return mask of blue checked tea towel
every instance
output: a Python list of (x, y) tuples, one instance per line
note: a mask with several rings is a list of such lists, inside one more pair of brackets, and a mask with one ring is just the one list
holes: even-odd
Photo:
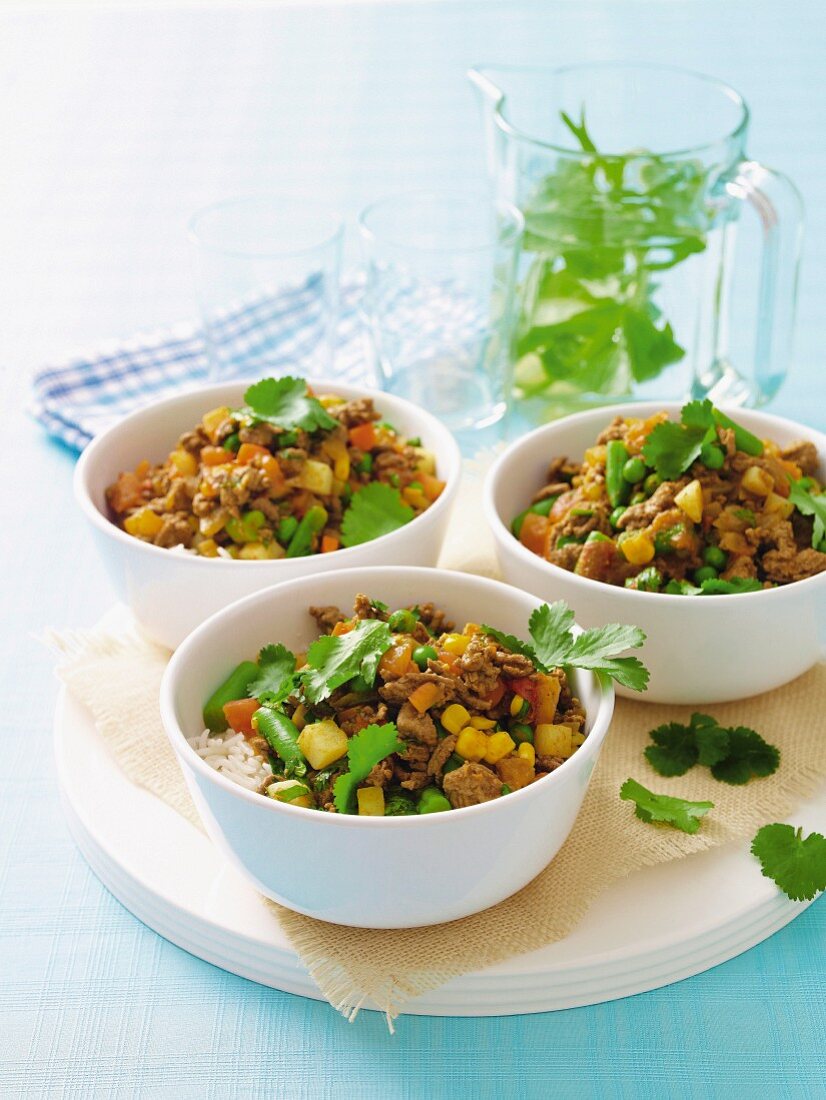
[[(198, 385), (208, 378), (209, 360), (205, 333), (194, 326), (181, 326), (98, 347), (92, 352), (40, 370), (34, 376), (30, 411), (50, 434), (79, 452), (98, 433), (126, 414), (157, 399)], [(266, 359), (276, 373), (288, 373), (291, 360), (299, 359), (317, 328), (317, 298), (314, 294), (286, 291), (224, 314), (210, 335), (220, 346), (221, 357), (260, 355), (266, 348)], [(363, 335), (358, 312), (364, 284), (355, 278), (343, 287), (335, 344), (335, 376), (343, 381), (367, 384), (371, 381), (363, 353)]]

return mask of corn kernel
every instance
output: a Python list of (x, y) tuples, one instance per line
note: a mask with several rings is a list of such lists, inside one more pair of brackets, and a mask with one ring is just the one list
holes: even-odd
[(527, 761), (533, 766), (535, 765), (536, 753), (534, 746), (528, 742), (524, 742), (518, 746), (517, 753), (520, 758)]
[(487, 763), (494, 764), (510, 754), (516, 748), (516, 744), (507, 732), (502, 731), (489, 735), (487, 739), (487, 747), (483, 758)]
[(169, 456), (169, 463), (174, 469), (172, 470), (173, 476), (176, 472), (182, 476), (190, 477), (195, 475), (198, 471), (198, 460), (189, 452), (182, 449), (178, 449), (171, 452)]
[(446, 635), (441, 643), (443, 649), (449, 653), (459, 656), (463, 655), (468, 647), (471, 639), (467, 635), (453, 633)]
[(607, 452), (606, 446), (600, 444), (586, 450), (584, 457), (584, 464), (590, 466), (596, 466), (605, 465)]
[(534, 744), (535, 750), (539, 755), (560, 756), (566, 758), (571, 756), (573, 751), (572, 740), (572, 731), (569, 726), (556, 724), (538, 724), (535, 729)]
[(197, 551), (202, 556), (213, 558), (218, 557), (218, 550), (217, 545), (213, 539), (209, 538), (205, 538), (197, 544)]
[(151, 539), (161, 530), (164, 521), (148, 507), (144, 507), (125, 519), (123, 528), (131, 535)]
[(469, 725), (480, 730), (488, 730), (494, 728), (496, 724), (495, 720), (479, 716), (475, 716), (470, 719)]
[(702, 520), (703, 506), (703, 496), (702, 485), (698, 479), (694, 479), (675, 496), (674, 502), (693, 522), (698, 523)]
[(379, 787), (366, 787), (357, 790), (358, 812), (359, 816), (384, 816), (385, 806), (384, 791)]
[(350, 473), (350, 461), (349, 456), (345, 454), (344, 456), (335, 459), (334, 466), (334, 478), (341, 482), (346, 482)]
[(478, 762), (484, 758), (488, 750), (488, 738), (485, 733), (470, 726), (466, 726), (458, 735), (455, 749), (456, 753), (464, 759), (469, 761)]
[(516, 693), (511, 701), (509, 710), (512, 717), (517, 717), (519, 716), (525, 701), (523, 697), (517, 694)]
[(448, 732), (453, 734), (457, 734), (470, 723), (470, 715), (466, 708), (460, 704), (452, 704), (446, 708), (441, 717), (441, 723)]
[(751, 466), (744, 472), (741, 482), (743, 488), (756, 495), (763, 497), (768, 497), (775, 487), (773, 478), (767, 471), (757, 466)]
[(655, 557), (655, 547), (652, 539), (644, 530), (632, 533), (618, 542), (618, 547), (628, 562), (635, 565), (643, 565), (648, 563)]

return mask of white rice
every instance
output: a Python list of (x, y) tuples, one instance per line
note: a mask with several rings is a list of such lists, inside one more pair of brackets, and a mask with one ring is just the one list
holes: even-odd
[(241, 733), (211, 734), (209, 730), (204, 730), (200, 735), (188, 739), (188, 743), (207, 764), (230, 779), (251, 790), (258, 789), (266, 778), (272, 775), (272, 769), (268, 761), (254, 751)]

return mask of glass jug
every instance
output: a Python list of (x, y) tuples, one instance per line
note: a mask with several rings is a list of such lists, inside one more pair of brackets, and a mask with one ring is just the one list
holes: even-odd
[[(789, 362), (802, 227), (802, 204), (795, 186), (785, 177), (745, 157), (749, 110), (738, 92), (710, 78), (663, 66), (603, 62), (554, 69), (489, 66), (474, 68), (468, 74), (482, 100), (489, 170), (498, 197), (522, 209), (526, 223), (519, 279), (519, 317), (514, 349), (516, 406), (532, 420), (542, 420), (598, 404), (641, 399), (671, 400), (707, 396), (721, 402), (761, 405), (773, 398), (785, 376)], [(735, 240), (744, 203), (756, 213), (762, 254), (734, 271)], [(754, 235), (739, 233), (754, 248)]]

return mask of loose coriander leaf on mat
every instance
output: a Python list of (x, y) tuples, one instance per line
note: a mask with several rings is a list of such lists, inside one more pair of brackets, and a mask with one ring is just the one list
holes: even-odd
[(544, 604), (532, 612), (529, 622), (529, 632), (534, 644), (536, 656), (544, 672), (564, 664), (573, 644), (572, 628), (574, 621), (574, 613), (564, 601), (557, 601), (550, 605)]
[(369, 684), (373, 684), (380, 659), (392, 643), (392, 637), (387, 623), (374, 620), (360, 620), (352, 630), (339, 636), (323, 636), (312, 643), (307, 652), (307, 663), (309, 667), (302, 672), (300, 678), (307, 700), (312, 704), (317, 703), (328, 697), (333, 691), (358, 674)]
[(774, 773), (779, 765), (780, 754), (778, 749), (767, 742), (755, 731), (745, 727), (736, 727), (728, 730), (728, 754), (712, 766), (711, 771), (714, 778), (732, 785), (743, 785), (753, 777), (765, 777)]
[(802, 835), (802, 829), (786, 824), (775, 823), (764, 826), (756, 833), (750, 849), (760, 863), (763, 874), (774, 881), (793, 901), (811, 900), (817, 893), (826, 889), (826, 837), (814, 832), (804, 839)]
[(698, 761), (702, 766), (712, 767), (727, 756), (729, 752), (729, 730), (721, 727), (713, 717), (694, 712), (691, 717), (690, 722), (694, 732), (698, 753)]
[(649, 763), (660, 775), (670, 777), (683, 775), (698, 762), (698, 751), (693, 731), (690, 727), (674, 722), (660, 726), (650, 731), (649, 735), (654, 744), (645, 748), (644, 754)]
[(512, 652), (526, 657), (533, 662), (542, 671), (551, 671), (538, 658), (534, 648), (529, 644), (522, 641), (516, 637), (482, 623), (481, 629), (496, 640), (505, 648)]
[(711, 802), (695, 802), (652, 792), (629, 777), (620, 789), (620, 799), (635, 802), (637, 816), (646, 823), (658, 822), (668, 824), (689, 834), (695, 834), (699, 828), (700, 821), (715, 805)]
[(299, 378), (286, 376), (278, 379), (266, 378), (249, 387), (245, 392), (244, 399), (247, 407), (244, 411), (250, 413), (254, 418), (284, 429), (300, 428), (308, 432), (323, 429), (329, 430), (338, 426), (339, 422), (329, 414), (315, 397), (309, 394), (306, 380)]
[(383, 483), (373, 482), (357, 490), (343, 516), (341, 527), (341, 541), (343, 546), (348, 547), (367, 542), (403, 527), (414, 518), (414, 510), (403, 501), (399, 490)]
[(260, 652), (258, 658), (259, 674), (248, 686), (248, 696), (257, 699), (262, 703), (273, 705), (284, 701), (294, 689), (295, 677), (295, 656), (291, 651), (281, 644), (265, 646)]
[(351, 813), (357, 784), (366, 779), (373, 767), (390, 754), (404, 752), (404, 745), (398, 739), (396, 726), (391, 721), (382, 725), (371, 724), (350, 738), (347, 754), (350, 769), (336, 779), (333, 790), (335, 806), (339, 813)]
[(602, 627), (589, 629), (576, 637), (566, 659), (571, 666), (605, 673), (623, 686), (636, 691), (645, 691), (649, 677), (648, 669), (636, 657), (619, 657), (615, 655), (629, 648), (638, 648), (644, 643), (646, 636), (640, 628), (618, 624), (607, 624)]
[(814, 524), (812, 538), (812, 546), (817, 550), (826, 536), (826, 494), (813, 494), (799, 481), (791, 480), (789, 499), (801, 514), (814, 517)]

